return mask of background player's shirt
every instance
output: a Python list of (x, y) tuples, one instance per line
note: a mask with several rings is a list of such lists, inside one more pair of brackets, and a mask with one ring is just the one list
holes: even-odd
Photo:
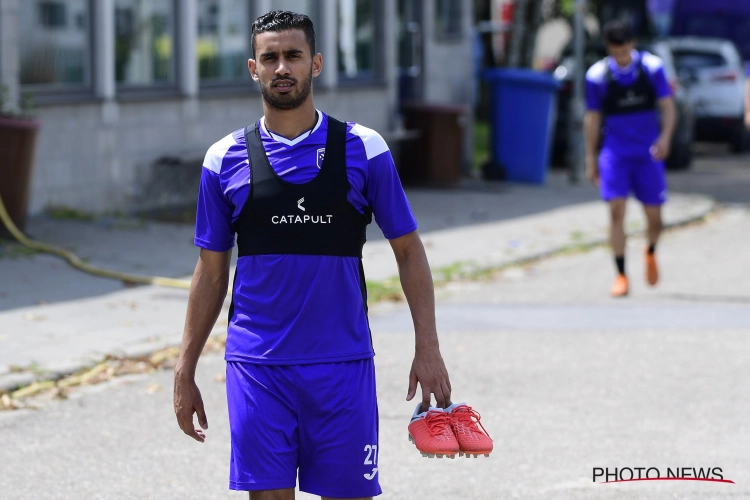
[[(633, 50), (632, 55), (633, 61), (625, 68), (619, 67), (612, 57), (608, 57), (594, 64), (586, 73), (586, 101), (587, 109), (593, 111), (601, 111), (607, 90), (607, 80), (606, 73), (608, 64), (613, 81), (627, 87), (635, 84), (638, 78), (639, 62), (642, 58), (641, 66), (646, 72), (657, 100), (671, 96), (672, 92), (664, 72), (663, 62), (660, 58), (647, 52), (640, 52)], [(656, 140), (660, 133), (658, 110), (653, 110), (613, 115), (604, 117), (602, 147), (621, 157), (641, 159), (650, 157), (649, 148)]]
[[(245, 255), (238, 259), (236, 280), (233, 286), (235, 315), (228, 327), (226, 360), (268, 364), (302, 364), (362, 359), (374, 356), (360, 285), (359, 259), (355, 257), (300, 255)], [(219, 253), (231, 249), (236, 241), (232, 225), (238, 218), (248, 196), (251, 176), (243, 128), (225, 137), (209, 148), (203, 164), (196, 221), (195, 245)], [(351, 187), (347, 199), (361, 213), (366, 206), (371, 207), (376, 222), (388, 240), (416, 231), (417, 225), (403, 190), (387, 145), (377, 132), (355, 123), (348, 123), (346, 141), (347, 174)], [(260, 120), (261, 139), (272, 168), (286, 181), (299, 184), (311, 181), (320, 170), (326, 144), (328, 116), (318, 111), (319, 119), (313, 130), (291, 141), (268, 131), (264, 119)]]

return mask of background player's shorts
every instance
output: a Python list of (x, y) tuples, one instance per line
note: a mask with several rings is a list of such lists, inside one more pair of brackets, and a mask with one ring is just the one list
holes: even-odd
[(640, 158), (624, 158), (609, 149), (603, 149), (600, 154), (599, 159), (600, 190), (602, 198), (606, 201), (616, 198), (626, 198), (631, 191), (639, 201), (646, 205), (661, 205), (667, 200), (667, 189), (664, 162), (655, 160), (650, 157)]
[(374, 360), (370, 359), (333, 363), (297, 365), (262, 365), (227, 361), (226, 384), (231, 437), (230, 490), (260, 490), (294, 488), (299, 468), (299, 489), (315, 495), (344, 498), (378, 496), (381, 492), (378, 480), (378, 420)]

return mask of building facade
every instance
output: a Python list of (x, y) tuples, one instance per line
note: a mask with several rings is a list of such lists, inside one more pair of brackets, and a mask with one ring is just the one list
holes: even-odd
[(274, 8), (308, 13), (316, 25), (317, 49), (324, 56), (324, 70), (314, 84), (316, 106), (325, 112), (379, 130), (389, 141), (399, 139), (399, 102), (412, 98), (432, 103), (471, 104), (472, 81), (471, 54), (471, 1), (435, 0), (0, 0), (0, 82), (6, 88), (6, 108), (17, 109), (30, 100), (41, 124), (32, 187), (31, 213), (37, 213), (52, 205), (93, 212), (141, 210), (179, 202), (184, 190), (178, 186), (184, 181), (193, 190), (192, 179), (198, 175), (190, 165), (199, 164), (208, 146), (228, 133), (257, 119), (263, 113), (258, 86), (250, 80), (246, 65), (250, 54), (250, 25), (257, 16)]

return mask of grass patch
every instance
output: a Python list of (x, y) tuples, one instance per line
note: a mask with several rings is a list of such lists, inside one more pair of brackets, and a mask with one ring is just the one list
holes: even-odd
[(366, 281), (367, 289), (368, 303), (372, 304), (383, 301), (401, 301), (405, 298), (398, 278), (393, 278), (381, 281)]
[(474, 134), (473, 169), (481, 171), (483, 164), (489, 160), (491, 155), (490, 148), (490, 128), (487, 122), (480, 121), (476, 121), (474, 125)]
[(96, 220), (96, 216), (92, 213), (83, 211), (75, 208), (64, 206), (47, 206), (44, 211), (45, 215), (50, 218), (56, 220), (92, 221)]
[(14, 242), (0, 240), (0, 259), (16, 259), (30, 257), (34, 256), (40, 253), (39, 251)]

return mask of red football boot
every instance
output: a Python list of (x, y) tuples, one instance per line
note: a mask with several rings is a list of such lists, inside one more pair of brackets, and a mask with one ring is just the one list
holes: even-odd
[(465, 454), (468, 458), (473, 455), (475, 458), (481, 455), (488, 457), (493, 449), (493, 442), (480, 421), (481, 417), (480, 414), (464, 403), (458, 403), (452, 405), (445, 410), (450, 417), (452, 427), (460, 448), (460, 456)]
[(450, 416), (445, 410), (438, 408), (430, 408), (425, 412), (420, 412), (421, 402), (417, 407), (408, 426), (409, 440), (414, 443), (423, 456), (431, 458), (435, 457), (440, 458), (444, 456), (454, 459), (459, 450), (459, 444), (453, 433)]

